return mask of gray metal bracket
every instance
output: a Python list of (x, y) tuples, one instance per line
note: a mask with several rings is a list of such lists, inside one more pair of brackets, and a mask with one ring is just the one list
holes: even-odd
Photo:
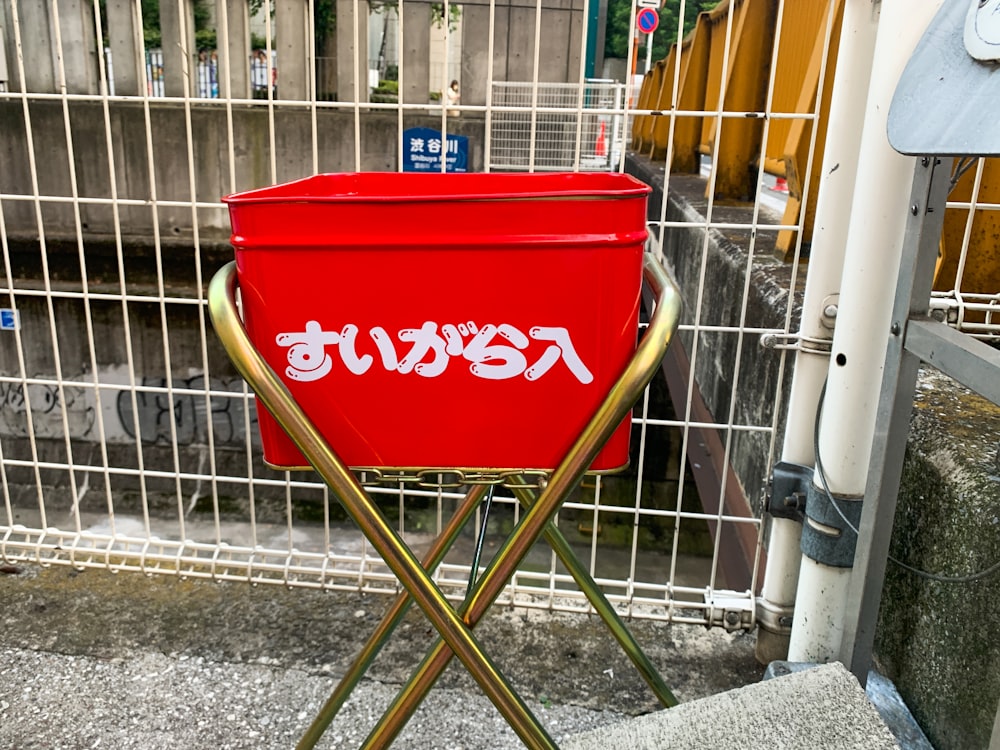
[(833, 567), (848, 568), (853, 567), (858, 537), (858, 530), (862, 509), (861, 497), (832, 497), (823, 490), (811, 484), (806, 503), (806, 514), (801, 540), (802, 553), (819, 563)]
[[(841, 660), (864, 685), (871, 664), (879, 606), (881, 598), (917, 376), (921, 358), (933, 356), (934, 345), (920, 343), (922, 332), (938, 343), (960, 335), (941, 323), (934, 323), (933, 335), (927, 331), (929, 299), (951, 177), (951, 159), (924, 157), (916, 162), (910, 202), (911, 208), (906, 227), (890, 329), (886, 334), (888, 340), (881, 393), (876, 415), (876, 425), (860, 524), (857, 547), (845, 613)], [(963, 360), (962, 367), (950, 368), (948, 374), (962, 382), (974, 381), (976, 385), (985, 386), (997, 379), (988, 375), (991, 358), (997, 353), (983, 342), (963, 340), (965, 350), (975, 345), (975, 355)]]
[(801, 551), (818, 562), (834, 567), (851, 567), (854, 560), (861, 509), (860, 497), (831, 497), (813, 481), (814, 468), (783, 461), (775, 465), (770, 479), (767, 509), (770, 515), (803, 523)]
[(861, 517), (861, 497), (831, 497), (812, 480), (816, 470), (811, 466), (804, 466), (786, 461), (780, 461), (774, 465), (768, 490), (767, 512), (777, 518), (784, 518), (802, 523), (802, 553), (821, 563), (837, 568), (850, 568), (854, 563), (854, 555), (858, 539), (858, 527)]
[(813, 468), (783, 461), (779, 461), (773, 468), (768, 488), (768, 513), (772, 516), (802, 522), (804, 518), (808, 492), (812, 484)]

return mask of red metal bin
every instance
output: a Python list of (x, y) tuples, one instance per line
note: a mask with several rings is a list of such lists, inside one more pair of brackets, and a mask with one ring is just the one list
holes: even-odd
[[(626, 175), (603, 173), (495, 174), (360, 173), (319, 175), (286, 184), (227, 196), (244, 318), (252, 343), (280, 376), (331, 447), (352, 467), (552, 469), (559, 463), (612, 386), (636, 347), (648, 186)], [(305, 467), (305, 459), (267, 412), (258, 408), (265, 461), (279, 468)], [(629, 425), (625, 420), (591, 467), (606, 472), (628, 464)]]

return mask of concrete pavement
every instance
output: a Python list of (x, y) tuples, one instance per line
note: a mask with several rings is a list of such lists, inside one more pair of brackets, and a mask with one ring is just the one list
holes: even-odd
[[(390, 600), (383, 596), (204, 581), (4, 564), (0, 579), (0, 747), (21, 750), (96, 748), (222, 750), (289, 748), (301, 736)], [(899, 746), (855, 679), (838, 664), (821, 667), (761, 681), (764, 669), (754, 661), (754, 636), (644, 620), (631, 623), (634, 634), (683, 704), (664, 712), (596, 617), (501, 607), (476, 628), (477, 637), (553, 737), (566, 750), (709, 748), (752, 748), (878, 750)], [(522, 744), (460, 665), (452, 664), (393, 746), (406, 749), (519, 748)], [(412, 610), (317, 746), (323, 748), (357, 748), (432, 641), (433, 630)], [(929, 745), (905, 743), (907, 750), (929, 750)]]

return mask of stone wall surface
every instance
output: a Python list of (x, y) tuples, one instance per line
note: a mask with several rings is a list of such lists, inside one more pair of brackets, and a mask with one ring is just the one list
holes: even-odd
[[(890, 553), (898, 560), (924, 571), (949, 577), (964, 577), (997, 565), (1000, 555), (1000, 408), (932, 369), (924, 369), (918, 382)], [(891, 562), (888, 567), (877, 633), (876, 652), (880, 667), (892, 678), (936, 749), (946, 750), (989, 747), (1000, 688), (1000, 656), (991, 604), (1000, 598), (1000, 573), (967, 582), (945, 582), (928, 579)]]
[[(989, 569), (1000, 561), (1000, 408), (934, 370), (924, 368), (918, 381), (891, 548), (892, 557), (925, 572), (960, 577)], [(1000, 661), (990, 603), (1000, 598), (1000, 570), (971, 582), (934, 581), (890, 562), (882, 599), (875, 652), (876, 664), (894, 682), (927, 735), (938, 750), (962, 750), (988, 747), (1000, 697)], [(748, 264), (749, 232), (711, 230), (707, 241), (703, 228), (670, 229), (663, 243), (667, 264), (677, 279), (685, 301), (684, 324), (738, 325), (741, 319), (740, 296), (748, 266), (751, 274), (745, 325), (780, 329), (788, 302), (791, 267), (770, 257), (766, 232), (756, 233), (753, 262)], [(736, 398), (735, 419), (756, 425), (768, 422), (773, 405), (760, 394), (774, 394), (776, 378), (790, 376), (792, 360), (781, 375), (777, 351), (762, 349), (757, 341), (745, 341), (740, 355), (740, 383), (731, 380), (735, 352), (733, 336), (702, 334), (695, 373), (697, 388), (715, 419), (725, 419), (731, 394)], [(730, 462), (755, 513), (760, 513), (763, 501), (761, 487), (768, 470), (763, 437), (748, 432), (734, 440)], [(666, 220), (698, 222), (705, 217), (704, 180), (696, 175), (671, 174)], [(629, 171), (655, 187), (651, 205), (658, 210), (663, 169), (646, 159), (630, 156)], [(749, 223), (749, 206), (714, 205), (713, 222)], [(793, 298), (792, 332), (797, 329), (798, 302)], [(684, 349), (691, 351), (693, 335), (680, 336)], [(698, 298), (698, 282), (704, 272), (704, 298)]]
[[(356, 154), (354, 110), (320, 109), (314, 113), (306, 106), (231, 105), (233, 138), (229, 138), (228, 109), (217, 101), (201, 104), (191, 110), (191, 136), (189, 140), (183, 101), (150, 100), (148, 116), (143, 101), (111, 102), (107, 122), (101, 102), (68, 101), (71, 139), (67, 141), (62, 102), (48, 100), (32, 101), (27, 105), (40, 196), (73, 196), (71, 162), (75, 169), (83, 232), (89, 237), (115, 234), (117, 209), (125, 239), (142, 238), (147, 245), (155, 229), (165, 238), (191, 240), (196, 217), (201, 240), (225, 241), (230, 230), (224, 207), (191, 207), (191, 202), (216, 203), (227, 194), (303, 178), (318, 172), (398, 171), (399, 120), (395, 112), (366, 111), (360, 125), (360, 157)], [(0, 192), (32, 198), (29, 136), (21, 101), (0, 100)], [(469, 136), (469, 171), (483, 171), (485, 120), (472, 114), (448, 119), (448, 134)], [(4, 215), (7, 235), (37, 237), (38, 225), (33, 200), (5, 200)], [(70, 202), (41, 201), (42, 224), (47, 236), (76, 236), (74, 210)], [(402, 128), (425, 127), (442, 130), (440, 114), (407, 114)], [(234, 158), (235, 184), (229, 176), (230, 148)], [(317, 162), (314, 169), (311, 146), (315, 130)], [(270, 118), (274, 116), (273, 160)], [(122, 201), (116, 207), (108, 199)]]

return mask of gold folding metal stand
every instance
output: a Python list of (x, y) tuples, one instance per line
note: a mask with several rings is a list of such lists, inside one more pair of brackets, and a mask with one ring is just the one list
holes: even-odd
[(681, 309), (680, 296), (654, 255), (645, 254), (642, 275), (655, 300), (649, 324), (631, 359), (558, 467), (540, 482), (535, 471), (505, 475), (496, 481), (511, 489), (526, 512), (456, 611), (430, 577), (482, 499), (490, 480), (478, 477), (445, 529), (421, 563), (388, 522), (351, 468), (344, 464), (253, 344), (240, 318), (236, 300), (237, 280), (235, 263), (228, 264), (215, 275), (209, 288), (209, 309), (213, 324), (231, 360), (265, 406), (325, 482), (404, 587), (404, 589), (297, 746), (312, 749), (412, 603), (416, 602), (441, 637), (369, 736), (363, 747), (388, 747), (455, 654), (528, 748), (556, 748), (555, 743), (483, 650), (471, 632), (501, 592), (532, 545), (543, 535), (665, 708), (677, 704), (676, 699), (551, 519), (579, 482), (598, 453), (630, 410), (658, 369), (677, 326)]

